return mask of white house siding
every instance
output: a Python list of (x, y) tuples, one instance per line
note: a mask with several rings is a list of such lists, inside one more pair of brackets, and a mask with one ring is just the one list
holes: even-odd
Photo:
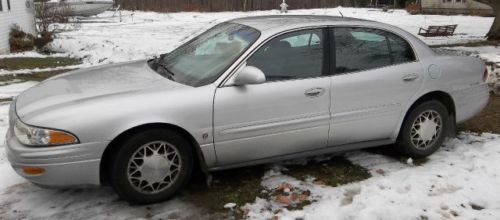
[(485, 4), (477, 2), (473, 0), (421, 0), (421, 5), (423, 13), (440, 14), (467, 14), (488, 15), (492, 15), (493, 11), (491, 7)]
[[(35, 34), (36, 31), (34, 22), (32, 0), (10, 0), (11, 9), (9, 11), (7, 4), (7, 0), (0, 0), (2, 3), (2, 11), (0, 11), (0, 54), (9, 53), (9, 43), (8, 43), (10, 28), (12, 24), (16, 24), (20, 26), (23, 31), (30, 33)], [(26, 1), (31, 1), (31, 7), (27, 8)]]

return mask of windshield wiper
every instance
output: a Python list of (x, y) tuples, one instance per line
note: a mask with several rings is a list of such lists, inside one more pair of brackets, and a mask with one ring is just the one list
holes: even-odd
[(157, 66), (162, 68), (162, 71), (159, 73), (161, 74), (168, 78), (169, 79), (173, 81), (175, 81), (174, 76), (176, 75), (168, 69), (167, 65), (164, 64), (160, 62), (159, 63), (158, 61)]
[[(168, 66), (166, 64), (162, 63), (162, 61), (164, 57), (164, 55), (159, 56), (161, 57), (156, 57), (149, 61), (148, 62), (153, 69), (160, 74), (173, 81), (175, 81), (174, 76), (175, 74), (169, 70)], [(161, 67), (161, 71), (160, 69)]]

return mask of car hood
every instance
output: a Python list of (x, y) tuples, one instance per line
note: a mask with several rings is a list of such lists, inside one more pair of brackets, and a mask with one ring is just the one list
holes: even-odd
[(170, 90), (187, 86), (169, 80), (155, 72), (150, 68), (145, 60), (141, 61), (110, 65), (85, 69), (75, 71), (48, 79), (25, 91), (18, 96), (16, 100), (16, 110), (18, 115), (21, 119), (25, 116), (42, 111), (47, 111), (59, 105), (68, 105), (75, 102), (82, 102), (91, 100), (107, 98), (112, 96), (121, 95), (129, 95), (147, 90)]

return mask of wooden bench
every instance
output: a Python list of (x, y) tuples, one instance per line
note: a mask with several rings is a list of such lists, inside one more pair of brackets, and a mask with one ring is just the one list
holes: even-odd
[(456, 23), (455, 25), (434, 26), (430, 26), (426, 29), (422, 28), (419, 29), (419, 33), (418, 34), (425, 37), (445, 36), (452, 36), (454, 33), (457, 27)]

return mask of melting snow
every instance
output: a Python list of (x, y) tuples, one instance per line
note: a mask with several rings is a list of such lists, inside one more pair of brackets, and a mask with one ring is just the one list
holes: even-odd
[[(258, 198), (255, 202), (244, 207), (250, 209), (248, 216), (254, 219), (268, 218), (275, 215), (283, 219), (382, 219), (386, 220), (411, 219), (441, 219), (453, 217), (458, 217), (462, 219), (497, 219), (500, 215), (500, 168), (500, 135), (486, 133), (481, 135), (464, 133), (454, 139), (450, 140), (436, 153), (429, 157), (429, 161), (420, 166), (405, 164), (385, 156), (359, 151), (348, 154), (348, 159), (370, 170), (373, 176), (367, 180), (338, 187), (331, 187), (298, 180), (272, 169), (264, 176), (262, 184), (267, 189), (272, 189), (284, 182), (303, 189), (311, 191), (311, 196), (316, 201), (302, 210), (294, 211), (289, 211), (272, 202)], [(385, 172), (376, 172), (381, 169)]]

